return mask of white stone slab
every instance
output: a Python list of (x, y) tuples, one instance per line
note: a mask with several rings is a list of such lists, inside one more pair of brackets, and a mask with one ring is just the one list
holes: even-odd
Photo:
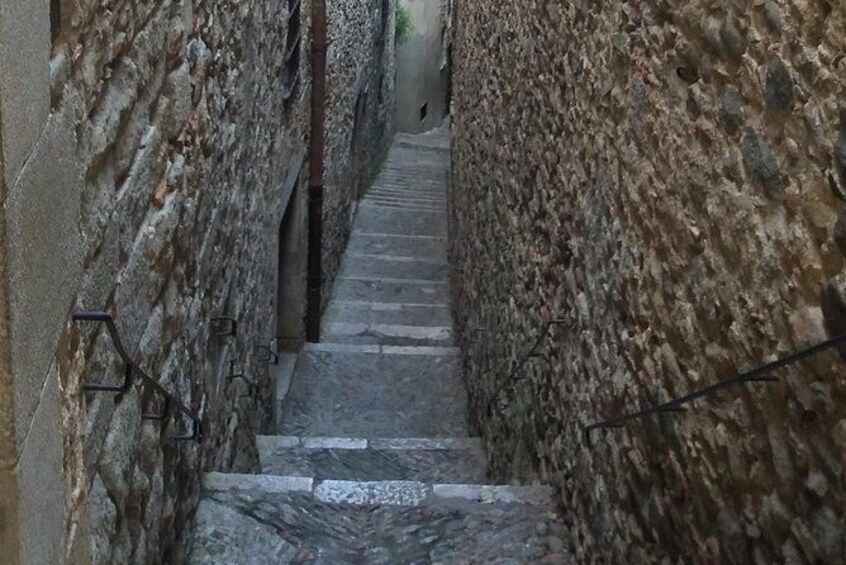
[(327, 480), (318, 484), (314, 492), (316, 498), (322, 502), (364, 505), (418, 506), (426, 500), (429, 490), (425, 484), (413, 481), (376, 481), (370, 482)]
[(304, 437), (302, 440), (302, 446), (308, 449), (335, 449), (352, 450), (367, 449), (368, 443), (367, 439), (355, 438), (323, 437)]
[(293, 436), (260, 436), (262, 435), (256, 437), (257, 446), (260, 451), (264, 449), (271, 451), (283, 449), (288, 449), (301, 446), (301, 438)]

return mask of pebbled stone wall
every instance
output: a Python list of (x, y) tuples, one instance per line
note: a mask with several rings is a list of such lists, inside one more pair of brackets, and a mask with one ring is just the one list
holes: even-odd
[[(300, 59), (288, 57), (293, 33), (286, 22), (295, 1), (159, 0), (99, 2), (62, 0), (62, 27), (50, 54), (48, 2), (3, 4), (0, 28), (0, 192), (5, 205), (0, 216), (1, 334), (10, 336), (0, 349), (0, 421), (12, 423), (0, 441), (17, 441), (15, 457), (0, 457), (0, 548), (20, 537), (21, 561), (29, 563), (181, 563), (204, 470), (250, 472), (257, 469), (254, 435), (270, 426), (274, 373), (259, 345), (275, 346), (279, 230), (287, 205), (296, 208), (294, 232), (304, 250), (310, 93), (309, 40), (311, 2), (302, 0)], [(330, 277), (336, 267), (350, 221), (356, 189), (378, 163), (392, 132), (393, 19), (386, 21), (388, 41), (380, 43), (379, 3), (334, 2), (329, 14), (334, 42), (330, 48), (326, 264)], [(143, 369), (203, 417), (203, 444), (170, 440), (189, 428), (179, 417), (161, 422), (141, 417), (163, 409), (161, 400), (139, 385), (120, 395), (83, 390), (85, 383), (120, 383), (124, 373), (103, 326), (69, 321), (72, 310), (112, 311), (128, 352)], [(358, 90), (370, 88), (369, 101), (359, 113), (362, 133), (353, 145), (350, 135)], [(236, 335), (216, 336), (211, 318), (224, 315), (238, 320)], [(256, 385), (252, 398), (244, 381), (227, 378), (241, 373)], [(6, 48), (17, 41), (20, 57)]]
[[(255, 463), (254, 434), (269, 425), (273, 372), (255, 345), (273, 345), (275, 326), (277, 234), (287, 200), (286, 179), (301, 166), (309, 115), (308, 58), (299, 59), (301, 80), (290, 99), (285, 101), (288, 2), (161, 1), (77, 5), (51, 60), (54, 111), (74, 114), (77, 156), (84, 169), (80, 211), (82, 271), (74, 306), (80, 309), (110, 309), (114, 314), (126, 347), (140, 366), (203, 417), (205, 438), (201, 445), (169, 440), (190, 423), (176, 418), (165, 424), (140, 417), (163, 406), (141, 386), (121, 396), (81, 391), (84, 383), (120, 379), (123, 370), (102, 327), (85, 323), (68, 323), (55, 359), (62, 385), (65, 473), (68, 480), (68, 543), (90, 544), (93, 563), (178, 562), (183, 558), (180, 537), (187, 531), (198, 495), (200, 471), (212, 469), (250, 471)], [(236, 336), (217, 337), (210, 321), (216, 316), (230, 316), (239, 322)], [(248, 391), (243, 382), (226, 378), (241, 372), (258, 386), (254, 398), (241, 398)], [(298, 189), (292, 199), (303, 199), (305, 191)]]
[[(456, 265), (454, 300), (476, 428), (485, 435), (494, 479), (542, 480), (557, 486), (571, 530), (571, 550), (583, 562), (799, 563), (840, 562), (844, 549), (846, 414), (843, 362), (831, 351), (778, 374), (780, 383), (738, 386), (697, 402), (685, 414), (655, 417), (592, 436), (592, 447), (584, 442), (583, 425), (673, 398), (842, 331), (846, 206), (846, 9), (837, 1), (778, 0), (753, 2), (633, 0), (598, 3), (570, 1), (518, 5), (485, 0), (458, 4), (455, 37), (452, 255)], [(544, 322), (563, 317), (515, 384), (504, 387), (489, 413), (486, 406), (516, 360), (527, 351)]]

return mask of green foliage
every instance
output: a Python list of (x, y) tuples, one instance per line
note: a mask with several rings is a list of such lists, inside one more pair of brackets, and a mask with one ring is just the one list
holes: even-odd
[(396, 6), (396, 14), (395, 35), (397, 45), (402, 45), (414, 31), (414, 27), (411, 20), (411, 16), (407, 8), (398, 0)]

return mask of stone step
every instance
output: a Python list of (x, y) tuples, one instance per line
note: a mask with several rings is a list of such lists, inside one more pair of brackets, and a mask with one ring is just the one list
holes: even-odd
[(358, 301), (345, 301), (335, 300), (330, 303), (324, 316), (323, 323), (328, 324), (339, 322), (393, 325), (420, 326), (450, 326), (452, 322), (449, 310), (446, 305), (428, 305)]
[(422, 195), (442, 198), (446, 197), (446, 178), (439, 179), (431, 178), (429, 179), (421, 178), (393, 176), (378, 177), (373, 186), (379, 189), (404, 191)]
[(377, 196), (383, 198), (392, 198), (402, 200), (414, 200), (427, 203), (441, 204), (445, 204), (447, 199), (445, 194), (440, 194), (433, 192), (424, 192), (417, 190), (383, 186), (374, 186), (366, 193), (365, 198)]
[(322, 325), (322, 338), (324, 342), (347, 344), (400, 346), (430, 346), (449, 347), (454, 344), (452, 330), (449, 326), (422, 326), (391, 324), (378, 324), (358, 322), (329, 322)]
[(416, 279), (387, 279), (340, 277), (336, 281), (334, 296), (336, 300), (349, 300), (394, 303), (431, 304), (449, 304), (449, 284), (445, 281), (431, 281)]
[(320, 479), (355, 480), (408, 480), (437, 483), (485, 483), (486, 462), (482, 443), (479, 438), (446, 438), (442, 439), (386, 438), (381, 439), (259, 436), (257, 440), (262, 474), (312, 477)]
[(450, 148), (450, 139), (447, 129), (446, 133), (442, 133), (438, 130), (434, 130), (435, 133), (419, 134), (411, 134), (399, 132), (395, 135), (394, 142), (402, 147), (407, 146), (412, 147), (418, 150), (422, 148), (427, 149), (432, 149), (447, 153)]
[(469, 435), (466, 411), (466, 391), (460, 373), (460, 357), (456, 348), (430, 347), (411, 347), (322, 343), (306, 346), (300, 355), (283, 410), (280, 429), (282, 434), (292, 436), (362, 437), (460, 437)]
[(358, 231), (351, 234), (346, 253), (411, 257), (418, 259), (430, 261), (447, 261), (447, 241), (445, 237), (419, 237), (413, 238), (402, 236), (386, 234), (378, 234)]
[(334, 564), (358, 563), (381, 564), (412, 563), (527, 563), (558, 564), (574, 562), (568, 550), (566, 527), (552, 502), (550, 489), (542, 487), (431, 484), (409, 481), (356, 482), (259, 475), (226, 475), (214, 473), (204, 476), (204, 492), (195, 516), (195, 526), (188, 563), (196, 564), (254, 564), (307, 563)]
[(447, 218), (446, 213), (441, 211), (435, 212), (415, 210), (393, 210), (389, 215), (383, 211), (365, 207), (359, 207), (353, 226), (353, 230), (368, 233), (392, 234), (414, 236), (432, 236), (443, 237), (447, 231)]
[(420, 198), (412, 196), (400, 195), (392, 193), (384, 193), (380, 191), (375, 191), (370, 193), (360, 201), (360, 204), (377, 204), (401, 206), (412, 208), (431, 209), (431, 210), (446, 213), (446, 199), (436, 199)]
[(407, 257), (394, 258), (397, 256), (346, 254), (343, 260), (339, 277), (362, 277), (377, 278), (381, 277), (397, 279), (402, 278), (443, 282), (447, 281), (450, 271), (449, 265), (445, 262)]
[(400, 204), (392, 202), (387, 202), (376, 199), (364, 199), (359, 204), (359, 209), (363, 209), (365, 207), (373, 208), (383, 212), (389, 212), (395, 210), (417, 210), (425, 212), (434, 212), (441, 213), (443, 209), (427, 206), (420, 206), (416, 205)]

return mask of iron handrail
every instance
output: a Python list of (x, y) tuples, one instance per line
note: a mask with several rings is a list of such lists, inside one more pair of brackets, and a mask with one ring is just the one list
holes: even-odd
[(778, 381), (778, 377), (766, 376), (772, 372), (832, 348), (841, 343), (846, 342), (846, 332), (776, 360), (747, 371), (738, 373), (733, 376), (670, 401), (604, 421), (594, 423), (584, 427), (585, 442), (590, 446), (590, 432), (597, 429), (620, 428), (627, 422), (655, 414), (668, 413), (676, 413), (686, 411), (683, 405), (710, 394), (718, 390), (737, 384), (752, 382), (767, 382)]
[(72, 313), (72, 320), (77, 321), (87, 321), (105, 323), (113, 345), (119, 356), (125, 365), (125, 379), (123, 384), (118, 386), (113, 385), (93, 384), (84, 386), (85, 390), (116, 392), (126, 392), (131, 385), (132, 376), (137, 376), (148, 386), (165, 399), (164, 411), (160, 414), (145, 414), (143, 418), (153, 420), (164, 420), (168, 411), (174, 408), (191, 420), (191, 433), (173, 436), (171, 440), (182, 441), (202, 441), (202, 422), (200, 417), (186, 406), (175, 396), (166, 390), (163, 386), (153, 379), (130, 358), (123, 344), (112, 315), (103, 311), (81, 311)]
[(502, 391), (514, 380), (516, 375), (521, 371), (530, 358), (535, 357), (538, 349), (549, 334), (552, 326), (564, 324), (566, 320), (559, 318), (554, 318), (545, 324), (533, 345), (526, 355), (517, 363), (505, 379), (499, 385), (492, 395), (488, 403), (487, 410), (490, 415), (494, 403)]

